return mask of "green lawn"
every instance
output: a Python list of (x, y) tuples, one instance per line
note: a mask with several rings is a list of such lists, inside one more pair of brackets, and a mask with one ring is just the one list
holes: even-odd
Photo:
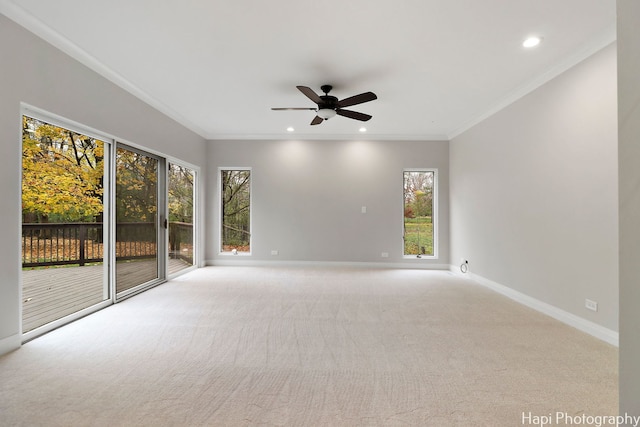
[(404, 228), (405, 226), (404, 253), (406, 255), (416, 255), (420, 254), (427, 255), (433, 255), (433, 226), (431, 217), (418, 217), (414, 218), (405, 218)]

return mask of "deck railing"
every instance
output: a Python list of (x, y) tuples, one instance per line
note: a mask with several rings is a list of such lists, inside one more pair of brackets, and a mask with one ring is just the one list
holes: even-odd
[(169, 222), (168, 233), (169, 231), (169, 257), (175, 259), (181, 259), (192, 265), (193, 263), (193, 224), (181, 222)]
[(78, 264), (82, 266), (87, 263), (103, 261), (102, 223), (50, 223), (44, 224), (38, 223), (36, 224), (22, 224), (22, 263), (23, 267), (72, 264)]
[[(74, 264), (82, 266), (88, 263), (102, 262), (104, 256), (103, 251), (103, 224), (99, 222), (93, 223), (54, 223), (22, 224), (22, 267), (30, 267)], [(117, 260), (151, 258), (156, 257), (156, 231), (154, 223), (117, 223), (116, 228), (116, 256)], [(193, 225), (189, 223), (169, 222), (169, 239), (170, 257), (179, 258), (191, 263), (193, 262)]]

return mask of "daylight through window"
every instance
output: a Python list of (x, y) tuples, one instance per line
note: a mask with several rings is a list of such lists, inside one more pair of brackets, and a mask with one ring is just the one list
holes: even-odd
[(45, 325), (89, 308), (109, 299), (109, 288), (106, 280), (107, 268), (104, 259), (108, 236), (103, 225), (105, 208), (104, 186), (105, 172), (105, 162), (109, 152), (109, 144), (92, 136), (76, 132), (65, 127), (28, 116), (22, 116), (22, 237), (21, 241), (22, 269), (22, 317), (23, 333), (27, 333)]
[(221, 190), (221, 252), (233, 254), (247, 253), (251, 252), (250, 206), (251, 172), (249, 169), (223, 169), (220, 174)]
[(435, 256), (435, 236), (434, 232), (435, 216), (434, 202), (436, 174), (434, 170), (405, 170), (403, 179), (404, 197), (404, 255), (414, 257)]

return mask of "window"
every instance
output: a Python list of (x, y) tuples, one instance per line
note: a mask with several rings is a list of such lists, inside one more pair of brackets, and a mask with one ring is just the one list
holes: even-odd
[(221, 221), (221, 245), (220, 249), (221, 253), (226, 253), (234, 255), (241, 254), (250, 254), (251, 250), (251, 232), (250, 225), (251, 221), (250, 208), (251, 174), (251, 170), (246, 168), (237, 168), (233, 169), (220, 169)]
[(77, 132), (65, 123), (57, 123), (44, 115), (42, 119), (24, 115), (22, 121), (22, 236), (21, 243), (22, 265), (22, 316), (23, 334), (33, 336), (39, 328), (55, 323), (87, 310), (91, 311), (111, 298), (108, 278), (108, 263), (104, 262), (109, 237), (104, 219), (108, 211), (108, 199), (104, 197), (111, 144), (89, 132)]
[(138, 149), (119, 144), (116, 149), (115, 172), (115, 218), (116, 222), (115, 233), (116, 256), (115, 273), (117, 299), (121, 299), (165, 279), (164, 260), (159, 257), (164, 251), (165, 244), (164, 233), (160, 232), (161, 217), (158, 213), (163, 211), (163, 202), (160, 196), (164, 189), (162, 185), (164, 178), (164, 159)]
[(436, 237), (436, 186), (437, 170), (408, 169), (403, 172), (403, 191), (404, 197), (403, 206), (404, 210), (403, 223), (404, 256), (414, 258), (435, 257), (437, 252)]
[(169, 245), (168, 260), (168, 273), (173, 274), (194, 265), (194, 212), (196, 171), (188, 167), (169, 162), (168, 167), (168, 241)]
[(30, 106), (22, 105), (22, 237), (20, 243), (22, 274), (22, 332), (25, 341), (164, 281), (168, 274), (177, 274), (194, 266), (194, 239), (197, 234), (195, 215), (198, 169), (167, 162), (165, 157), (122, 144), (97, 131)]

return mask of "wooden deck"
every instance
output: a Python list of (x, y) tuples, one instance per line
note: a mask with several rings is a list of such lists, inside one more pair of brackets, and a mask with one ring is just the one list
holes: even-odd
[[(27, 332), (45, 324), (89, 307), (110, 298), (109, 294), (105, 290), (103, 265), (89, 265), (89, 266), (23, 270), (23, 332)], [(155, 278), (155, 260), (146, 261), (122, 262), (117, 264), (118, 293)], [(168, 273), (172, 274), (190, 266), (184, 261), (177, 259), (168, 259)]]

